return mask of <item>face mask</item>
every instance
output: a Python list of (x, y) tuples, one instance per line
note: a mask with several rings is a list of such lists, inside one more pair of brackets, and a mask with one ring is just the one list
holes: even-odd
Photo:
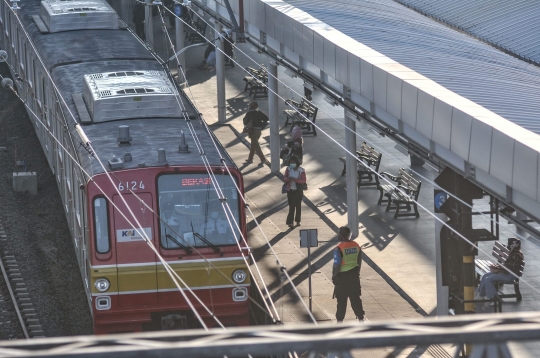
[(295, 169), (297, 165), (295, 163), (291, 163), (293, 164), (290, 164), (290, 168), (293, 169)]

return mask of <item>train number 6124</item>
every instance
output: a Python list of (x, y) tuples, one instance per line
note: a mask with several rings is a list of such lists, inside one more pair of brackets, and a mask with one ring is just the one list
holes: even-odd
[(131, 190), (133, 191), (141, 189), (145, 189), (145, 186), (143, 182), (141, 180), (137, 186), (137, 181), (133, 181), (129, 182), (130, 181), (123, 183), (124, 182), (120, 182), (118, 185), (118, 190), (120, 191), (127, 190)]

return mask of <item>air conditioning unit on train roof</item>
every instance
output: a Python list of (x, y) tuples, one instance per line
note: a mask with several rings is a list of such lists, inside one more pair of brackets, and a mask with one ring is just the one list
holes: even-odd
[(115, 11), (105, 0), (43, 0), (41, 3), (40, 17), (51, 33), (64, 31), (90, 29), (119, 29), (119, 21)]
[(124, 71), (84, 75), (84, 82), (83, 97), (94, 123), (124, 119), (162, 117), (179, 117), (182, 113), (177, 97), (178, 93), (163, 71)]

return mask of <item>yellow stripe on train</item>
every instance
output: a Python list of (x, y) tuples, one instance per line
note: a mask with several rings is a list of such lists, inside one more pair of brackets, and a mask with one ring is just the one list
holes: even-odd
[[(141, 264), (97, 266), (91, 268), (91, 272), (92, 292), (95, 294), (109, 292), (125, 292), (161, 290), (167, 291), (177, 287), (164, 267), (161, 263), (156, 264), (142, 263)], [(170, 263), (170, 266), (185, 283), (189, 287), (194, 289), (212, 286), (226, 286), (233, 285), (232, 275), (235, 270), (241, 269), (248, 273), (245, 263), (242, 259), (232, 260), (221, 260), (217, 259), (210, 262), (191, 262), (187, 261)], [(110, 282), (110, 286), (108, 290), (104, 292), (97, 289), (94, 284), (99, 278), (105, 278)], [(250, 284), (249, 274), (246, 280), (241, 284)], [(181, 287), (185, 287), (179, 279)]]

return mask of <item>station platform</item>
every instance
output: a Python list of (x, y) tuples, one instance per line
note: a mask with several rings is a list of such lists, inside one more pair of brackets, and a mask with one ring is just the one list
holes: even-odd
[[(286, 195), (281, 194), (282, 176), (271, 173), (269, 166), (257, 166), (258, 158), (248, 165), (244, 163), (249, 151), (249, 142), (242, 130), (242, 119), (252, 98), (244, 90), (244, 67), (257, 65), (237, 50), (236, 57), (237, 65), (233, 68), (226, 67), (226, 84), (227, 122), (221, 125), (217, 120), (217, 96), (215, 71), (199, 70), (205, 47), (198, 47), (186, 51), (186, 73), (189, 86), (186, 92), (193, 96), (195, 104), (244, 175), (246, 196), (265, 234), (266, 240), (250, 216), (248, 220), (249, 239), (258, 264), (264, 267), (264, 279), (275, 301), (280, 320), (286, 324), (310, 321), (309, 316), (290, 285), (282, 281), (276, 258), (268, 247), (266, 239), (270, 242), (281, 263), (286, 267), (306, 304), (308, 300), (307, 250), (299, 246), (299, 229), (318, 229), (319, 247), (311, 249), (313, 297), (313, 314), (319, 322), (335, 321), (336, 301), (332, 299), (332, 251), (337, 244), (337, 227), (347, 225), (347, 196), (345, 178), (340, 175), (344, 164), (337, 159), (346, 153), (324, 133), (341, 143), (345, 143), (342, 108), (332, 106), (323, 100), (325, 94), (315, 91), (312, 100), (319, 108), (316, 124), (320, 127), (317, 136), (304, 136), (304, 151), (303, 166), (307, 174), (309, 190), (305, 192), (302, 208), (302, 226), (291, 229), (286, 226), (285, 221), (288, 209)], [(367, 318), (371, 321), (413, 318), (435, 314), (436, 303), (434, 218), (419, 207), (420, 218), (393, 218), (393, 213), (385, 213), (385, 205), (377, 205), (379, 193), (374, 187), (359, 188), (358, 200), (360, 225), (357, 241), (363, 248), (364, 258), (361, 273), (362, 297)], [(383, 153), (380, 172), (396, 173), (402, 167), (414, 170), (413, 174), (422, 184), (419, 201), (428, 210), (433, 211), (433, 181), (437, 175), (436, 169), (426, 166), (410, 168), (410, 158), (396, 149), (393, 141), (373, 134), (366, 123), (358, 123), (357, 146), (366, 140)], [(279, 117), (269, 119), (280, 121), (281, 147), (291, 136), (289, 127), (283, 127), (286, 116), (280, 113), (287, 108), (283, 99), (300, 100), (303, 89), (302, 81), (288, 76), (278, 66), (279, 90)], [(396, 348), (370, 351), (369, 357), (450, 357), (456, 347), (448, 346)], [(540, 242), (530, 239), (523, 242), (526, 264), (523, 280), (535, 287), (540, 287), (540, 275), (536, 275), (540, 254)], [(522, 282), (523, 301), (516, 303), (512, 298), (503, 304), (503, 311), (536, 311), (540, 309), (535, 290)], [(540, 343), (535, 342), (524, 344), (510, 344), (512, 354), (517, 357), (534, 357)], [(254, 50), (249, 44), (237, 44), (238, 48), (259, 64), (266, 64), (268, 59)], [(260, 140), (262, 150), (269, 160), (269, 129), (266, 128)], [(488, 259), (493, 242), (481, 243), (481, 258)], [(261, 110), (268, 114), (267, 97), (256, 98)], [(492, 308), (477, 304), (477, 312), (489, 312)], [(354, 314), (348, 305), (346, 320), (354, 320)], [(500, 236), (504, 243), (511, 235), (503, 230)], [(163, 36), (155, 36), (157, 49)], [(161, 31), (157, 24), (155, 35)]]

